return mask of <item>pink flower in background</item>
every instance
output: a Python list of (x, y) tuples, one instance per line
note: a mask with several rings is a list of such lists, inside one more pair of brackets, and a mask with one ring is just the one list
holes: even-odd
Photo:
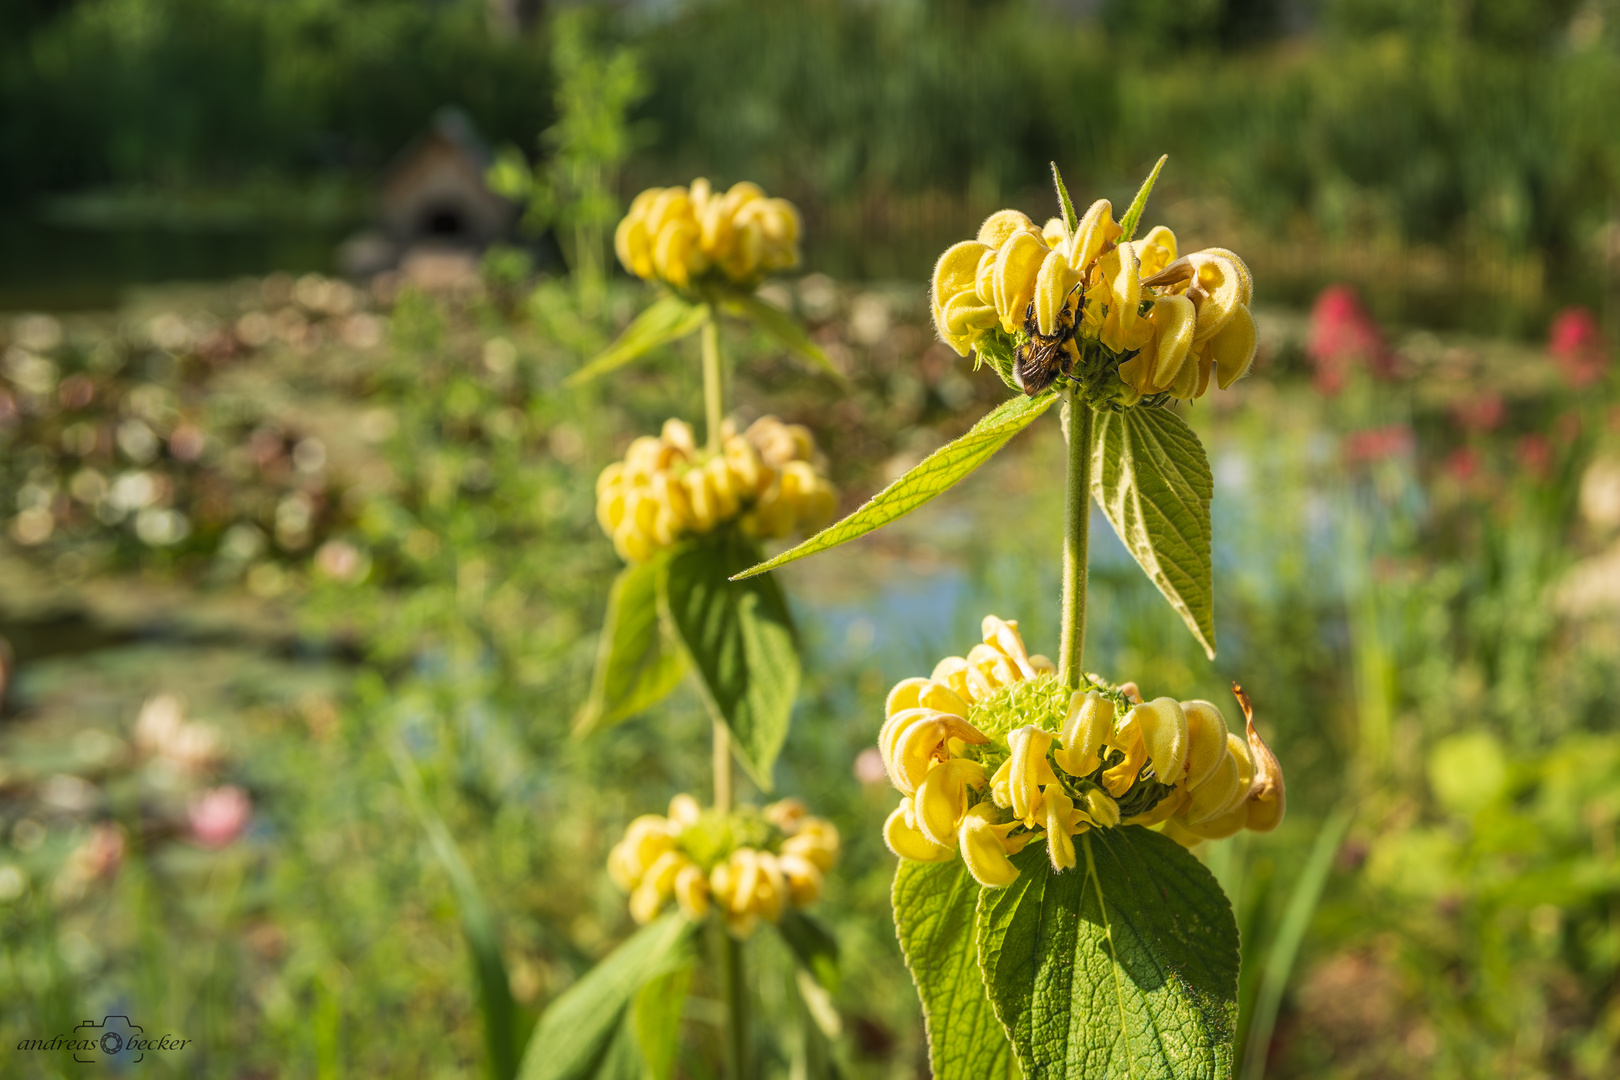
[(873, 746), (862, 750), (855, 760), (853, 768), (855, 777), (864, 785), (873, 785), (886, 782), (887, 774), (880, 752)]
[(83, 898), (89, 885), (98, 880), (110, 880), (116, 876), (124, 860), (126, 849), (124, 830), (116, 822), (101, 822), (91, 828), (90, 832), (68, 856), (53, 885), (54, 896), (61, 903), (74, 903)]
[(1341, 284), (1328, 287), (1318, 297), (1311, 311), (1306, 352), (1316, 371), (1315, 384), (1322, 393), (1331, 395), (1342, 391), (1351, 366), (1358, 362), (1366, 365), (1375, 375), (1386, 376), (1390, 373), (1390, 360), (1380, 328), (1364, 307), (1351, 287)]
[(1550, 470), (1553, 457), (1552, 443), (1545, 435), (1532, 433), (1522, 436), (1517, 442), (1517, 458), (1523, 468), (1539, 477), (1545, 477)]
[(1500, 426), (1506, 415), (1506, 408), (1503, 398), (1499, 394), (1488, 392), (1472, 398), (1455, 402), (1451, 409), (1454, 420), (1467, 431), (1488, 432)]
[(1457, 449), (1448, 455), (1445, 461), (1445, 470), (1456, 481), (1465, 483), (1474, 477), (1480, 470), (1482, 463), (1481, 456), (1475, 448), (1465, 446)]
[(1352, 462), (1375, 462), (1412, 453), (1415, 447), (1415, 437), (1411, 428), (1403, 424), (1396, 424), (1378, 428), (1352, 432), (1345, 437), (1343, 445), (1346, 458)]
[(1591, 310), (1584, 307), (1568, 307), (1555, 316), (1549, 330), (1547, 351), (1567, 381), (1577, 389), (1587, 387), (1601, 378), (1608, 364), (1608, 356), (1597, 319)]
[(251, 798), (243, 789), (234, 785), (225, 785), (206, 792), (191, 801), (188, 808), (190, 826), (196, 840), (205, 847), (222, 848), (233, 842), (242, 832), (250, 819), (252, 811)]

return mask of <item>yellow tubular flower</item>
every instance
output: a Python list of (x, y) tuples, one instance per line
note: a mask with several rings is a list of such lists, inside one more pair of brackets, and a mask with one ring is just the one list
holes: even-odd
[(981, 629), (984, 644), (997, 650), (1013, 664), (1023, 678), (1034, 678), (1037, 670), (1017, 629), (1017, 621), (1006, 621), (992, 615), (982, 619)]
[(1078, 224), (1067, 253), (1070, 267), (1075, 270), (1083, 272), (1102, 254), (1104, 247), (1122, 234), (1121, 227), (1113, 220), (1110, 200), (1102, 199), (1095, 202), (1085, 213)]
[(1039, 273), (1048, 253), (1037, 232), (1017, 232), (999, 248), (994, 274), (994, 301), (1002, 330), (1013, 333), (1023, 328), (1027, 310), (1035, 294)]
[(1093, 789), (1085, 793), (1083, 809), (1089, 820), (1102, 827), (1109, 828), (1117, 826), (1120, 821), (1120, 811), (1116, 801), (1101, 791)]
[(1135, 358), (1120, 365), (1120, 378), (1141, 394), (1154, 394), (1169, 388), (1185, 366), (1192, 346), (1197, 314), (1193, 303), (1184, 296), (1170, 295), (1156, 298), (1146, 318), (1152, 327), (1153, 339)]
[(1006, 887), (1020, 875), (1008, 858), (1007, 836), (1018, 823), (1012, 822), (1003, 824), (995, 822), (995, 809), (988, 804), (980, 803), (970, 809), (964, 817), (959, 832), (959, 846), (962, 857), (970, 873), (979, 884), (986, 887)]
[(1027, 215), (1019, 211), (1009, 209), (996, 212), (984, 221), (977, 235), (978, 242), (992, 248), (1001, 249), (1005, 243), (1016, 235), (1027, 234), (1039, 239), (1042, 235), (1041, 231)]
[(796, 207), (783, 199), (766, 197), (756, 185), (743, 181), (720, 196), (705, 179), (698, 179), (688, 188), (649, 189), (638, 195), (615, 231), (615, 252), (626, 269), (644, 279), (658, 279), (683, 290), (717, 274), (731, 284), (751, 290), (763, 274), (796, 266), (801, 223)]
[(1136, 716), (1149, 761), (1159, 782), (1174, 785), (1182, 779), (1187, 758), (1189, 725), (1178, 701), (1168, 697), (1160, 697), (1132, 709)]
[(1003, 767), (1007, 769), (1007, 789), (1009, 802), (1015, 816), (1028, 827), (1035, 828), (1041, 788), (1058, 783), (1046, 755), (1054, 737), (1050, 734), (1030, 724), (1010, 731), (1007, 737), (1010, 755)]
[(1115, 711), (1113, 703), (1095, 690), (1075, 691), (1070, 700), (1068, 717), (1058, 737), (1063, 747), (1053, 753), (1058, 765), (1072, 776), (1087, 776), (1101, 765), (1100, 750), (1113, 732), (1115, 723)]
[(1059, 315), (1068, 304), (1071, 292), (1080, 279), (1080, 275), (1069, 268), (1062, 253), (1057, 251), (1047, 251), (1037, 276), (1033, 299), (1038, 332), (1049, 337), (1056, 333)]
[(1185, 813), (1186, 821), (1195, 824), (1201, 823), (1228, 811), (1243, 791), (1241, 787), (1238, 763), (1223, 745), (1222, 754), (1215, 767), (1198, 785), (1189, 785), (1190, 797)]
[[(1070, 831), (1074, 823), (1075, 811), (1074, 802), (1055, 781), (1043, 789), (1041, 797), (1043, 822), (1046, 831), (1049, 860), (1055, 872), (1062, 872), (1076, 865), (1076, 855)], [(1079, 817), (1089, 821), (1083, 813)]]
[(1205, 342), (1220, 331), (1244, 303), (1243, 298), (1245, 287), (1250, 280), (1247, 270), (1234, 256), (1224, 252), (1201, 251), (1187, 257), (1196, 275), (1187, 292), (1199, 311), (1194, 339), (1195, 343)]
[(697, 865), (690, 863), (680, 869), (673, 883), (674, 894), (678, 905), (687, 919), (694, 921), (698, 921), (705, 917), (710, 907), (709, 879)]
[(781, 843), (781, 853), (802, 856), (824, 871), (830, 870), (836, 861), (840, 845), (838, 831), (829, 821), (815, 817), (806, 817), (799, 825), (796, 832)]
[(1212, 335), (1208, 342), (1208, 349), (1214, 364), (1217, 384), (1222, 390), (1227, 389), (1250, 369), (1257, 351), (1258, 333), (1256, 324), (1248, 308), (1240, 306), (1223, 328)]
[(1177, 241), (1172, 231), (1161, 224), (1151, 229), (1137, 245), (1138, 254), (1141, 261), (1141, 274), (1144, 279), (1156, 274), (1177, 259)]
[(948, 740), (954, 738), (969, 744), (981, 744), (989, 741), (985, 735), (965, 720), (952, 714), (928, 710), (918, 710), (925, 714), (911, 722), (893, 738), (891, 755), (889, 760), (891, 776), (897, 788), (907, 794), (913, 794), (936, 758), (944, 757)]
[(820, 898), (824, 885), (824, 875), (816, 864), (800, 856), (794, 855), (782, 855), (778, 861), (783, 875), (786, 879), (791, 900), (794, 906), (805, 907)]
[(1188, 725), (1188, 750), (1186, 783), (1187, 789), (1197, 789), (1221, 764), (1227, 753), (1228, 726), (1219, 708), (1207, 701), (1194, 700), (1180, 703)]
[(893, 853), (902, 858), (923, 862), (936, 862), (949, 860), (955, 856), (954, 848), (940, 846), (927, 839), (911, 822), (910, 797), (902, 799), (901, 804), (886, 820), (883, 832), (885, 843)]
[(985, 769), (977, 762), (962, 758), (955, 758), (950, 761), (935, 763), (918, 786), (912, 802), (916, 829), (932, 843), (943, 846), (954, 844), (956, 827), (969, 806), (970, 791), (983, 789), (986, 783)]

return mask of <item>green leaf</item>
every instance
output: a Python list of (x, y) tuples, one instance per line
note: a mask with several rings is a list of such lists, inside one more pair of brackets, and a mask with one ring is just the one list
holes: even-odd
[(1078, 838), (1080, 865), (1060, 875), (1051, 870), (1045, 844), (1033, 845), (1012, 859), (1022, 873), (1007, 889), (983, 889), (977, 917), (978, 955), (995, 1013), (1009, 1031), (1021, 1065), (1031, 1080), (1093, 1080), (1109, 1076), (1142, 1080), (1230, 1080), (1237, 1014), (1238, 936), (1231, 906), (1208, 870), (1175, 841), (1137, 825), (1090, 831)]
[(1050, 165), (1054, 183), (1059, 199), (1064, 222), (1067, 229), (1071, 234), (1077, 229), (1079, 220), (1067, 189), (1056, 162), (1052, 161)]
[(693, 967), (686, 966), (664, 974), (648, 982), (636, 995), (632, 1011), (632, 1024), (637, 1044), (651, 1080), (673, 1080), (682, 1013), (693, 975)]
[(1010, 399), (985, 416), (967, 434), (940, 448), (849, 516), (785, 552), (736, 576), (741, 580), (840, 545), (882, 527), (923, 505), (965, 478), (1057, 400), (1055, 393), (1035, 398), (1021, 396)]
[(690, 965), (691, 955), (688, 945), (694, 925), (677, 912), (670, 912), (640, 929), (551, 1003), (532, 1033), (518, 1075), (521, 1080), (586, 1080), (600, 1075), (623, 1075), (623, 1054), (615, 1045), (637, 992), (657, 978)]
[(771, 772), (788, 728), (800, 678), (796, 640), (786, 602), (775, 580), (766, 576), (738, 583), (727, 579), (759, 559), (758, 547), (730, 529), (678, 546), (667, 563), (660, 590), (661, 611), (698, 675), (699, 692), (714, 716), (729, 727), (740, 762), (763, 791), (772, 790)]
[(754, 295), (732, 296), (725, 301), (725, 308), (731, 313), (750, 321), (783, 347), (814, 364), (842, 385), (848, 381), (821, 348), (812, 341), (804, 329), (792, 315)]
[(818, 920), (795, 909), (785, 909), (776, 927), (795, 958), (827, 990), (836, 991), (839, 984), (838, 949), (836, 940), (830, 930)]
[(1093, 453), (1092, 492), (1127, 549), (1180, 616), (1211, 659), (1215, 654), (1211, 549), (1210, 503), (1213, 492), (1213, 477), (1199, 439), (1175, 413), (1161, 408), (1135, 408), (1120, 413), (1098, 410)]
[(387, 748), (410, 808), (427, 836), (433, 852), (449, 880), (469, 952), (478, 991), (478, 1004), (484, 1028), (487, 1075), (493, 1080), (510, 1080), (517, 1072), (518, 1010), (511, 996), (509, 976), (501, 952), (497, 924), (471, 870), (444, 822), (427, 797), (416, 764), (397, 735), (388, 739)]
[(1132, 240), (1152, 189), (1163, 166), (1168, 159), (1168, 155), (1163, 155), (1157, 162), (1139, 190), (1121, 222), (1122, 234), (1120, 238), (1121, 242)]
[(644, 354), (654, 348), (690, 335), (700, 329), (711, 316), (710, 308), (703, 304), (694, 304), (674, 294), (668, 294), (656, 301), (641, 313), (609, 347), (564, 381), (564, 386), (575, 386), (616, 368)]
[(685, 670), (684, 656), (664, 638), (658, 613), (657, 586), (667, 552), (645, 562), (628, 566), (617, 576), (609, 596), (589, 698), (574, 721), (574, 734), (582, 736), (616, 724), (651, 706), (674, 689)]
[(1007, 1036), (992, 1009), (977, 960), (974, 927), (980, 889), (959, 859), (938, 863), (900, 861), (891, 895), (901, 948), (920, 994), (928, 1040), (930, 1066), (934, 1080), (996, 1080), (1020, 1075)]

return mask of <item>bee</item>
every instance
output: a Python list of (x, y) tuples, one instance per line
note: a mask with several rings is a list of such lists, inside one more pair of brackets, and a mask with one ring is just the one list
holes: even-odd
[(1059, 312), (1054, 334), (1049, 336), (1040, 334), (1032, 301), (1026, 310), (1024, 330), (1028, 340), (1016, 352), (1013, 376), (1019, 387), (1030, 397), (1035, 397), (1048, 388), (1060, 374), (1067, 376), (1071, 373), (1072, 360), (1065, 346), (1075, 337), (1077, 317), (1084, 312), (1085, 297), (1082, 292), (1079, 313), (1072, 311), (1066, 303)]

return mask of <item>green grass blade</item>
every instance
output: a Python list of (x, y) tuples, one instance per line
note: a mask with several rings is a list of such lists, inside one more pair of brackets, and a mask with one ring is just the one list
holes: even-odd
[(1284, 916), (1267, 956), (1253, 1016), (1249, 1024), (1242, 1066), (1242, 1080), (1262, 1080), (1277, 1016), (1298, 952), (1329, 877), (1333, 860), (1353, 818), (1351, 808), (1341, 807), (1330, 816), (1318, 834), (1304, 868), (1292, 891)]
[(1019, 397), (1009, 400), (985, 416), (966, 434), (941, 448), (850, 515), (786, 552), (736, 575), (732, 580), (744, 579), (854, 540), (907, 514), (949, 489), (983, 464), (1009, 440), (1050, 407), (1058, 398), (1050, 393), (1037, 398)]
[(509, 977), (502, 957), (495, 921), (471, 871), (449, 831), (426, 797), (416, 765), (397, 736), (390, 736), (387, 747), (411, 809), (427, 836), (431, 847), (449, 879), (473, 963), (485, 1036), (488, 1076), (493, 1080), (513, 1080), (517, 1073), (519, 1036), (516, 1004), (511, 996)]

